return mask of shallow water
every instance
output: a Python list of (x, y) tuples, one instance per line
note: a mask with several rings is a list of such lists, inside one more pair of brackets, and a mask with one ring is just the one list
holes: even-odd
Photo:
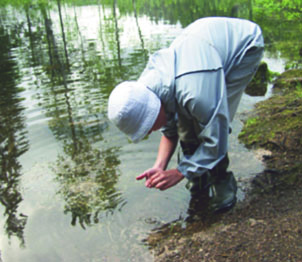
[[(152, 229), (178, 219), (186, 219), (190, 196), (184, 185), (185, 180), (175, 187), (164, 192), (147, 189), (135, 177), (154, 163), (160, 134), (155, 133), (138, 145), (131, 144), (106, 118), (106, 103), (109, 92), (121, 80), (137, 78), (144, 66), (150, 53), (169, 44), (182, 28), (180, 23), (173, 24), (163, 19), (155, 20), (147, 16), (120, 15), (116, 6), (116, 17), (112, 8), (95, 6), (64, 7), (65, 31), (65, 42), (62, 34), (57, 10), (51, 11), (48, 17), (33, 16), (30, 29), (24, 12), (6, 8), (6, 19), (1, 25), (1, 62), (7, 66), (1, 68), (1, 158), (2, 168), (0, 232), (0, 248), (3, 261), (153, 261), (152, 257), (143, 241)], [(230, 150), (231, 168), (237, 177), (246, 178), (262, 170), (263, 164), (236, 139), (242, 125), (242, 113), (251, 110), (254, 103), (270, 96), (270, 88), (264, 97), (244, 96), (233, 124), (233, 133), (230, 138)], [(281, 72), (284, 68), (283, 60), (271, 58), (266, 54), (265, 59), (271, 70)], [(176, 165), (176, 156), (171, 160), (171, 166)]]

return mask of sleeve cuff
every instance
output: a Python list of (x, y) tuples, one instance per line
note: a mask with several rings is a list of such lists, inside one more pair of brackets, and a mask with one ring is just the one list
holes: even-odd
[(192, 180), (197, 177), (199, 177), (207, 171), (207, 169), (198, 170), (198, 172), (192, 172), (188, 166), (184, 163), (183, 164), (181, 160), (177, 168), (178, 171), (184, 175), (184, 177), (191, 181)]

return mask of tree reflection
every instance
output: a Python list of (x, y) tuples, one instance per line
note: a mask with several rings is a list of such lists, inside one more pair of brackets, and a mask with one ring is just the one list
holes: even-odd
[(118, 63), (120, 67), (122, 66), (121, 61), (121, 52), (120, 48), (119, 31), (118, 22), (116, 10), (117, 8), (117, 0), (113, 0), (113, 16), (115, 28), (115, 33), (117, 48)]
[(67, 48), (67, 43), (65, 33), (64, 24), (62, 15), (61, 4), (61, 0), (57, 0), (58, 14), (59, 12), (60, 23), (62, 36), (64, 48), (65, 57), (66, 61), (66, 63), (68, 66), (69, 68), (69, 60)]
[[(18, 214), (18, 206), (22, 200), (22, 196), (19, 190), (19, 185), (21, 174), (21, 166), (18, 160), (19, 157), (28, 150), (27, 134), (25, 130), (24, 119), (22, 114), (23, 108), (20, 104), (21, 100), (18, 98), (18, 94), (21, 90), (17, 88), (18, 73), (16, 68), (16, 64), (12, 58), (11, 50), (12, 46), (11, 39), (6, 29), (0, 23), (0, 39), (1, 43), (0, 48), (0, 80), (1, 84), (0, 89), (0, 172), (0, 203), (5, 207), (4, 216), (6, 216), (5, 231), (9, 238), (15, 236), (19, 238), (21, 245), (25, 245), (24, 236), (24, 230), (27, 220), (27, 216), (23, 214)], [(13, 32), (13, 36), (18, 35), (17, 32)]]
[[(104, 117), (104, 105), (94, 104), (95, 94), (88, 95), (96, 89), (92, 86), (86, 87), (76, 87), (73, 80), (67, 71), (62, 61), (65, 52), (58, 46), (52, 27), (52, 23), (50, 18), (44, 10), (45, 32), (47, 41), (49, 60), (50, 65), (48, 69), (50, 80), (43, 88), (42, 99), (42, 105), (46, 110), (46, 115), (49, 119), (49, 126), (57, 140), (62, 142), (64, 154), (59, 155), (53, 168), (56, 178), (59, 183), (59, 194), (65, 199), (64, 213), (71, 213), (71, 225), (80, 224), (83, 228), (99, 221), (103, 213), (105, 214), (112, 213), (119, 205), (120, 209), (124, 200), (121, 195), (115, 187), (119, 176), (117, 169), (119, 163), (118, 156), (118, 148), (112, 147), (102, 149), (94, 148), (93, 144), (101, 142), (104, 143), (102, 134), (108, 125)], [(90, 59), (95, 59), (93, 54), (91, 57), (85, 57), (85, 66), (90, 66)]]
[(141, 44), (141, 49), (144, 55), (145, 62), (147, 62), (148, 59), (146, 49), (145, 51), (145, 46), (144, 41), (141, 30), (139, 24), (137, 11), (136, 0), (132, 0), (133, 10), (135, 19), (138, 32), (139, 37)]
[(211, 1), (189, 0), (175, 0), (171, 1), (157, 0), (145, 1), (147, 0), (125, 0), (123, 1), (119, 1), (119, 7), (122, 13), (125, 12), (129, 12), (129, 6), (131, 6), (131, 1), (136, 1), (137, 10), (142, 14), (146, 14), (147, 15), (156, 21), (163, 20), (168, 20), (170, 23), (175, 24), (179, 22), (184, 26), (199, 18), (209, 16), (229, 16), (244, 17), (248, 18), (252, 16), (252, 9), (251, 0), (215, 0)]
[(119, 175), (116, 168), (120, 163), (116, 156), (118, 148), (111, 148), (104, 150), (93, 149), (89, 143), (81, 144), (81, 151), (73, 157), (67, 156), (62, 156), (58, 157), (55, 170), (57, 179), (60, 183), (60, 194), (62, 194), (66, 202), (64, 213), (71, 213), (72, 219), (71, 224), (74, 225), (78, 222), (83, 228), (87, 225), (98, 223), (102, 215), (106, 215), (115, 211), (117, 207), (121, 208), (124, 203), (122, 196), (115, 187)]

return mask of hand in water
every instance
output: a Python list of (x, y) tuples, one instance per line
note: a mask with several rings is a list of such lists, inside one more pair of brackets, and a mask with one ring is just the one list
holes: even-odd
[(150, 188), (154, 187), (161, 190), (165, 190), (175, 185), (181, 181), (184, 177), (177, 169), (173, 169), (165, 171), (161, 169), (157, 168), (152, 168), (147, 170), (136, 178), (138, 180), (142, 180), (140, 179), (146, 178), (145, 186)]

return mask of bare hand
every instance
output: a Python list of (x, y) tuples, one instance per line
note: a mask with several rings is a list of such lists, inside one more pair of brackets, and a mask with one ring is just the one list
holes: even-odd
[(137, 179), (147, 178), (145, 185), (150, 188), (154, 187), (161, 190), (165, 190), (175, 185), (181, 181), (184, 177), (177, 169), (173, 169), (165, 171), (162, 170), (157, 168), (153, 168), (144, 172), (144, 173), (137, 177)]
[(143, 173), (136, 177), (136, 180), (140, 180), (144, 178), (148, 179), (147, 180), (152, 177), (152, 176), (158, 172), (163, 171), (163, 169), (159, 168), (151, 168), (147, 170), (143, 172)]

